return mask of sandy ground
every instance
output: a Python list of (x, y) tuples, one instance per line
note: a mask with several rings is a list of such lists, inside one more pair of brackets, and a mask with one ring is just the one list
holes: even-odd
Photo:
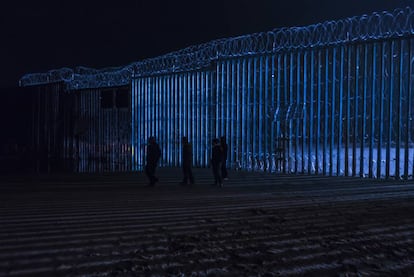
[(223, 188), (211, 187), (212, 179), (210, 170), (195, 170), (196, 186), (179, 186), (181, 171), (174, 169), (160, 169), (160, 183), (154, 187), (147, 187), (145, 177), (140, 174), (55, 176), (30, 178), (26, 177), (9, 177), (0, 181), (0, 276), (414, 276), (414, 182), (386, 181), (364, 179), (274, 175), (262, 173), (233, 172)]

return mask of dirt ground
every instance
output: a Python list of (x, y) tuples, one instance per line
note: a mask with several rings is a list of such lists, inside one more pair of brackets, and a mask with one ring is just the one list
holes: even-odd
[(160, 183), (153, 187), (146, 187), (147, 181), (142, 173), (102, 175), (44, 176), (32, 178), (22, 176), (3, 178), (0, 185), (0, 276), (414, 276), (414, 182), (388, 181), (353, 178), (336, 178), (296, 175), (288, 176), (247, 172), (230, 172), (230, 178), (221, 189), (212, 185), (212, 173), (208, 170), (195, 170), (196, 186), (178, 186), (181, 176), (180, 169), (159, 169)]

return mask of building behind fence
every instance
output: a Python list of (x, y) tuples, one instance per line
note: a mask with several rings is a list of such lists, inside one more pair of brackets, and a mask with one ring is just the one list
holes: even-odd
[(63, 168), (73, 171), (120, 171), (139, 170), (143, 168), (145, 146), (149, 136), (156, 136), (163, 151), (162, 166), (179, 166), (181, 162), (181, 136), (187, 136), (193, 145), (194, 166), (205, 167), (209, 165), (211, 139), (225, 135), (229, 145), (229, 164), (232, 168), (275, 172), (387, 178), (413, 178), (414, 170), (414, 97), (413, 93), (414, 13), (411, 8), (321, 23), (305, 27), (282, 28), (267, 32), (213, 41), (122, 67), (99, 70), (80, 67), (73, 70), (67, 68), (36, 74), (27, 74), (20, 79), (21, 86), (36, 88), (33, 127), (33, 146)]

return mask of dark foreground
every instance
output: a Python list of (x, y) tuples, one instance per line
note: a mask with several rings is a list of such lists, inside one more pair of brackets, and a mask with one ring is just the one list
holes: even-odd
[(178, 185), (181, 175), (179, 170), (161, 170), (162, 182), (154, 188), (146, 187), (146, 181), (141, 173), (135, 174), (99, 176), (60, 176), (37, 178), (31, 181), (26, 177), (9, 178), (0, 183), (0, 276), (414, 276), (414, 182), (407, 183), (361, 179), (271, 175), (265, 174), (232, 172), (223, 189), (210, 186), (212, 176), (208, 170), (196, 170), (196, 187), (183, 187)]

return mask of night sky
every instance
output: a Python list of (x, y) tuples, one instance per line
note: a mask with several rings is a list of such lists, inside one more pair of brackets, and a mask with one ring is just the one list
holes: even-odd
[(20, 1), (3, 1), (0, 11), (0, 32), (2, 36), (1, 49), (1, 69), (0, 88), (17, 86), (19, 78), (26, 73), (41, 72), (63, 67), (84, 66), (98, 68), (124, 65), (147, 58), (154, 57), (192, 45), (202, 43), (221, 38), (271, 30), (278, 27), (293, 26), (300, 26), (378, 11), (389, 10), (414, 4), (414, 0), (290, 0), (283, 1), (273, 0), (241, 0), (177, 1), (163, 0), (87, 1), (88, 0)]

